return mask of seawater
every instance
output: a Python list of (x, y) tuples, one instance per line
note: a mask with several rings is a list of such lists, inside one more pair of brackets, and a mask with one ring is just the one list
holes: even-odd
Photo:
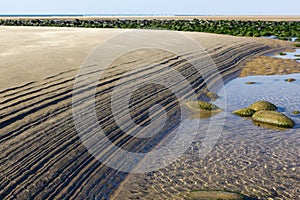
[[(295, 74), (283, 75), (261, 76), (251, 76), (240, 78), (235, 79), (225, 85), (223, 90), (219, 92), (220, 99), (216, 100), (214, 103), (217, 105), (226, 105), (225, 109), (230, 116), (234, 110), (235, 110), (247, 107), (253, 103), (260, 100), (264, 100), (269, 101), (278, 106), (280, 111), (288, 116), (293, 119), (296, 123), (295, 129), (300, 129), (300, 115), (295, 115), (291, 113), (296, 110), (300, 110), (300, 73)], [(288, 82), (285, 80), (289, 78), (293, 78), (297, 80), (293, 82)], [(255, 84), (246, 84), (246, 82), (255, 82)]]
[[(277, 54), (272, 56), (272, 57), (286, 59), (300, 59), (300, 57), (296, 55), (300, 55), (300, 49), (296, 49), (295, 52), (283, 52), (287, 54), (285, 55), (281, 55)], [(300, 60), (296, 60), (299, 62), (300, 62)]]
[[(200, 123), (199, 130), (189, 150), (177, 161), (165, 168), (148, 174), (132, 177), (130, 181), (125, 184), (130, 198), (153, 199), (163, 195), (168, 196), (173, 200), (172, 195), (180, 194), (184, 191), (207, 190), (216, 190), (237, 191), (247, 196), (256, 197), (263, 199), (296, 199), (299, 193), (298, 185), (299, 175), (299, 149), (300, 137), (299, 133), (300, 115), (293, 115), (291, 111), (300, 109), (300, 74), (291, 74), (289, 75), (259, 76), (252, 76), (235, 79), (226, 84), (218, 94), (221, 98), (213, 102), (225, 111), (225, 121), (221, 132), (217, 132), (215, 125), (210, 126), (210, 121), (218, 120), (224, 113), (214, 116), (210, 119), (196, 119), (190, 120), (190, 126)], [(295, 121), (297, 125), (292, 129), (280, 129), (260, 126), (256, 126), (250, 118), (243, 118), (231, 113), (235, 110), (246, 107), (258, 100), (266, 100), (275, 104), (279, 107), (279, 111), (287, 115)], [(201, 150), (204, 147), (209, 147), (210, 143), (213, 145), (204, 158)], [(294, 78), (298, 80), (291, 83), (284, 80), (288, 78)], [(257, 82), (251, 86), (244, 83), (250, 81)], [(209, 142), (213, 142), (216, 136), (218, 141), (215, 144)], [(185, 129), (187, 133), (192, 134), (189, 129)], [(209, 138), (213, 140), (206, 140), (203, 138)], [(208, 133), (208, 129), (213, 130)]]
[[(263, 36), (260, 38), (265, 38), (274, 39), (278, 39), (278, 37), (273, 35), (269, 36)], [(289, 40), (293, 42), (296, 42), (298, 38), (296, 37), (290, 37)]]

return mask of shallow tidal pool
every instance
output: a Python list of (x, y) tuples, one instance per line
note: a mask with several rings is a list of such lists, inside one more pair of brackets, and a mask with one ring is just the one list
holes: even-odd
[[(298, 199), (300, 192), (300, 150), (300, 115), (296, 115), (291, 112), (300, 109), (300, 74), (291, 74), (289, 75), (259, 76), (250, 76), (236, 79), (226, 84), (218, 94), (220, 98), (212, 102), (226, 111), (207, 119), (191, 119), (191, 126), (198, 121), (201, 125), (192, 145), (178, 160), (167, 167), (151, 173), (133, 175), (125, 185), (123, 195), (133, 199), (181, 199), (180, 195), (193, 191), (227, 191), (236, 192), (245, 195), (251, 199)], [(296, 124), (293, 129), (281, 129), (257, 126), (248, 118), (243, 118), (233, 114), (234, 110), (246, 107), (258, 100), (267, 100), (278, 106), (280, 111), (294, 120)], [(214, 125), (209, 127), (210, 120), (216, 120), (225, 116), (225, 120), (222, 126), (222, 130), (218, 136), (216, 143), (208, 154), (204, 157), (199, 156), (205, 140), (205, 135), (210, 134), (206, 129), (214, 129)], [(295, 82), (285, 82), (289, 78), (295, 78)], [(254, 82), (254, 84), (246, 84), (246, 82)], [(214, 131), (210, 133), (218, 133)]]
[(297, 49), (293, 52), (282, 52), (286, 55), (281, 55), (279, 54), (273, 55), (273, 57), (278, 58), (286, 59), (290, 59), (297, 60), (299, 63), (300, 61), (300, 49)]
[[(296, 124), (294, 129), (300, 129), (300, 115), (293, 114), (294, 111), (300, 111), (300, 74), (291, 74), (289, 75), (283, 75), (261, 76), (253, 76), (238, 78), (226, 84), (224, 89), (220, 91), (219, 96), (222, 97), (214, 102), (217, 105), (226, 105), (225, 110), (230, 114), (235, 110), (248, 107), (251, 104), (257, 101), (261, 100), (265, 100), (270, 102), (274, 104), (278, 107), (278, 110), (294, 120)], [(296, 79), (294, 82), (287, 82), (286, 80), (291, 78)], [(251, 84), (246, 84), (250, 82)]]

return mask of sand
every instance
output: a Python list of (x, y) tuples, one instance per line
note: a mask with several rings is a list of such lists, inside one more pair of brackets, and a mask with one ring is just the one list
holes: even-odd
[[(28, 83), (35, 80), (39, 80), (58, 73), (78, 68), (87, 56), (96, 46), (110, 38), (125, 31), (118, 29), (100, 29), (62, 28), (34, 27), (0, 27), (0, 32), (2, 36), (0, 40), (1, 45), (0, 50), (1, 63), (0, 70), (1, 77), (0, 82), (0, 89), (3, 89)], [(192, 37), (208, 51), (214, 48), (223, 48), (224, 45), (229, 45), (232, 43), (245, 42), (249, 41), (249, 38), (237, 38), (230, 36), (225, 36), (213, 34), (199, 33), (187, 33), (187, 35)], [(279, 47), (292, 48), (289, 43), (278, 41), (275, 44), (273, 40), (263, 40), (256, 38), (251, 39), (253, 41), (260, 41), (275, 48)]]
[(287, 59), (276, 58), (268, 56), (260, 56), (252, 59), (244, 65), (242, 67), (242, 71), (240, 75), (240, 77), (250, 76), (263, 75), (279, 75), (288, 74), (299, 73), (300, 71), (300, 63), (295, 60)]
[[(16, 198), (35, 198), (39, 199), (64, 198), (79, 198), (83, 199), (92, 198), (109, 198), (118, 187), (121, 195), (124, 188), (128, 191), (125, 186), (119, 187), (120, 183), (127, 177), (127, 173), (119, 172), (103, 165), (87, 152), (76, 132), (72, 115), (72, 95), (75, 76), (81, 64), (88, 54), (100, 43), (125, 30), (60, 28), (18, 27), (0, 27), (0, 54), (1, 58), (0, 71), (0, 146), (0, 195), (3, 199)], [(186, 74), (187, 78), (198, 91), (200, 96), (204, 85), (198, 74), (193, 73), (193, 68), (176, 56), (165, 51), (150, 49), (132, 53), (115, 61), (104, 75), (104, 79), (97, 85), (96, 106), (98, 118), (105, 126), (105, 130), (111, 139), (129, 150), (136, 151), (148, 148), (145, 142), (129, 138), (120, 132), (113, 121), (113, 117), (110, 108), (110, 97), (115, 83), (125, 70), (131, 69), (146, 62), (154, 63), (159, 62), (163, 64), (145, 69), (136, 68), (137, 72), (129, 76), (123, 91), (118, 97), (122, 99), (128, 89), (146, 78), (151, 79), (159, 75), (168, 77), (170, 67)], [(184, 33), (202, 45), (207, 51), (215, 63), (226, 82), (240, 75), (240, 66), (248, 59), (266, 53), (292, 48), (291, 43), (266, 39), (227, 36), (203, 33)], [(157, 88), (149, 86), (133, 95), (133, 115), (137, 122), (145, 122), (148, 107), (156, 102), (167, 103), (170, 114), (177, 116), (177, 108), (173, 104), (173, 96), (163, 89), (158, 92)], [(188, 177), (192, 176), (199, 180), (198, 184), (203, 184), (207, 181), (201, 178), (196, 164), (190, 174), (182, 174)], [(223, 171), (212, 163), (211, 172), (219, 175), (214, 177), (219, 179)], [(150, 186), (159, 189), (154, 191), (161, 192), (163, 185), (158, 184)], [(211, 73), (209, 81), (212, 85), (217, 81)], [(197, 61), (201, 56), (190, 53), (192, 58)], [(159, 139), (154, 138), (148, 142), (152, 144), (157, 144)], [(153, 114), (159, 120), (161, 116), (159, 110)], [(206, 159), (214, 159), (219, 156), (217, 151), (217, 155), (212, 155)], [(184, 91), (179, 81), (177, 90)], [(244, 162), (244, 158), (240, 160), (228, 160), (232, 162)], [(113, 155), (114, 151), (109, 148), (103, 150), (107, 151)], [(168, 187), (166, 194), (172, 193), (173, 189)], [(242, 179), (242, 185), (247, 185), (247, 179)], [(145, 91), (149, 94), (150, 99), (143, 95)], [(182, 97), (188, 97), (191, 93), (184, 93)], [(168, 132), (161, 133), (161, 138), (165, 137)], [(125, 192), (124, 198), (131, 195)], [(256, 187), (261, 193), (264, 189)], [(193, 159), (190, 154), (186, 159)], [(157, 176), (164, 177), (163, 173)], [(137, 188), (132, 184), (132, 189)]]
[(97, 45), (115, 35), (123, 32), (123, 30), (111, 30), (77, 29), (55, 28), (23, 27), (0, 27), (1, 36), (0, 41), (1, 45), (0, 50), (1, 63), (0, 72), (1, 76), (0, 85), (0, 89), (3, 89), (24, 84), (28, 82), (45, 78), (48, 76), (78, 68), (90, 51), (94, 49)]

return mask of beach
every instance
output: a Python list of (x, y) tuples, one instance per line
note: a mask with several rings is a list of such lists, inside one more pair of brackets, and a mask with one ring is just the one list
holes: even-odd
[[(214, 150), (203, 159), (199, 159), (197, 152), (203, 138), (203, 132), (199, 133), (193, 146), (177, 161), (166, 168), (153, 172), (142, 174), (130, 174), (112, 169), (93, 157), (87, 150), (77, 132), (73, 118), (72, 102), (75, 79), (82, 64), (91, 52), (100, 44), (129, 30), (119, 29), (99, 29), (39, 27), (8, 27), (0, 26), (0, 55), (1, 59), (0, 70), (0, 156), (0, 196), (4, 199), (50, 199), (54, 198), (83, 199), (139, 199), (166, 199), (175, 198), (178, 193), (196, 189), (237, 191), (249, 196), (265, 198), (271, 197), (296, 199), (299, 186), (299, 164), (297, 144), (299, 138), (294, 129), (284, 134), (288, 136), (281, 142), (281, 137), (269, 130), (262, 136), (259, 128), (235, 119), (229, 120), (230, 124), (225, 124), (224, 132)], [(194, 94), (201, 97), (206, 86), (213, 86), (218, 83), (215, 72), (209, 68), (203, 70), (209, 74), (205, 84), (200, 75), (194, 72), (192, 67), (179, 55), (160, 49), (141, 49), (122, 56), (112, 62), (95, 86), (95, 106), (98, 118), (110, 140), (128, 150), (137, 152), (151, 149), (167, 136), (177, 118), (172, 119), (168, 127), (157, 136), (145, 142), (128, 136), (118, 129), (110, 109), (112, 91), (124, 73), (130, 72), (117, 98), (122, 99), (130, 88), (141, 83), (141, 88), (132, 96), (132, 115), (138, 124), (147, 123), (150, 107), (158, 102), (165, 106), (172, 117), (178, 114), (177, 105), (173, 95), (164, 88), (149, 86), (142, 88), (142, 80), (154, 80), (158, 76), (169, 78), (170, 69), (174, 69), (182, 73), (195, 90), (195, 94), (186, 93), (180, 81), (174, 83), (179, 91), (183, 91), (182, 98), (192, 98)], [(281, 70), (281, 74), (299, 73), (299, 67), (282, 60), (273, 61), (273, 65), (268, 66), (268, 70), (261, 70), (256, 74), (251, 74), (259, 63), (265, 64), (269, 58), (261, 58), (265, 55), (296, 48), (292, 42), (260, 38), (238, 37), (204, 33), (180, 32), (185, 36), (189, 37), (203, 48), (205, 55), (212, 59), (225, 84), (240, 76), (278, 74), (278, 65), (283, 69), (289, 66), (290, 70)], [(268, 20), (299, 20), (299, 17), (262, 17)], [(195, 62), (203, 56), (190, 52), (185, 52)], [(158, 108), (154, 113), (156, 120), (161, 120), (162, 108)], [(112, 156), (118, 152), (108, 147), (102, 150)], [(80, 96), (83, 91), (79, 88), (76, 94)], [(226, 19), (240, 19), (237, 15)], [(141, 67), (145, 62), (152, 67)], [(97, 73), (97, 69), (92, 69), (90, 73)], [(215, 16), (213, 19), (223, 19)], [(134, 131), (136, 127), (129, 127)], [(124, 107), (118, 111), (123, 112)], [(256, 20), (262, 18), (250, 18)]]

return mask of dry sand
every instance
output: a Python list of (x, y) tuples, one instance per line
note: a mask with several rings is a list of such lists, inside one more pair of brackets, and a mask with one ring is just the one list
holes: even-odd
[[(92, 29), (70, 28), (26, 27), (0, 27), (1, 38), (0, 39), (0, 53), (1, 61), (0, 72), (1, 76), (0, 83), (0, 89), (3, 89), (28, 83), (29, 82), (41, 79), (51, 75), (70, 70), (79, 68), (79, 67), (86, 57), (96, 46), (110, 38), (125, 31), (118, 29)], [(290, 48), (289, 43), (271, 40), (265, 40), (256, 38), (236, 37), (202, 33), (185, 33), (189, 36), (193, 37), (202, 46), (209, 51), (215, 48), (227, 48), (223, 46), (237, 44), (241, 42), (258, 41), (276, 48), (281, 46), (285, 48)]]
[[(103, 165), (87, 152), (76, 132), (72, 116), (72, 92), (75, 76), (79, 67), (90, 51), (100, 43), (124, 31), (124, 30), (60, 28), (16, 27), (0, 27), (0, 55), (1, 59), (0, 68), (0, 156), (0, 195), (3, 199), (16, 198), (22, 199), (33, 198), (41, 199), (64, 198), (82, 199), (93, 198), (108, 198), (125, 178), (127, 174), (113, 170)], [(140, 65), (147, 61), (163, 63), (161, 65), (141, 70), (129, 77), (130, 81), (134, 79), (133, 84), (137, 84), (146, 77), (150, 79), (158, 75), (168, 75), (169, 66), (186, 74), (187, 78), (200, 93), (204, 85), (198, 74), (193, 73), (193, 69), (176, 56), (164, 51), (144, 50), (140, 52), (134, 52), (118, 60), (109, 68), (102, 81), (97, 87), (96, 104), (98, 117), (105, 126), (106, 133), (114, 140), (130, 150), (136, 151), (146, 148), (145, 144), (121, 134), (114, 123), (110, 108), (110, 95), (113, 90), (112, 86), (124, 69), (130, 69), (134, 65)], [(194, 39), (206, 49), (226, 81), (238, 76), (240, 71), (239, 67), (248, 58), (270, 52), (291, 48), (291, 43), (266, 39), (227, 36), (203, 33), (184, 33)], [(137, 93), (132, 102), (134, 106), (132, 111), (137, 121), (143, 122), (147, 112), (142, 108), (147, 108), (157, 102), (172, 102), (172, 96), (163, 90), (158, 93), (152, 86), (143, 88), (150, 94), (150, 99), (141, 94)], [(193, 176), (204, 184), (204, 180), (194, 167), (195, 174), (182, 174), (189, 177)], [(213, 173), (223, 173), (212, 165)], [(176, 114), (176, 108), (170, 106), (170, 113)], [(124, 91), (130, 87), (132, 82), (128, 81)], [(214, 84), (214, 74), (211, 74), (211, 83)], [(172, 193), (172, 188), (168, 188), (167, 194)], [(242, 180), (242, 184), (246, 185), (247, 180)], [(196, 55), (192, 55), (195, 60), (199, 59)], [(162, 185), (153, 185), (155, 189)], [(178, 83), (178, 90), (182, 89)], [(155, 113), (159, 120), (159, 113)], [(152, 142), (157, 142), (154, 137)], [(161, 188), (155, 191), (161, 192)], [(245, 162), (237, 160), (234, 162)], [(157, 176), (164, 176), (163, 173)]]
[(123, 32), (123, 30), (109, 29), (102, 30), (88, 29), (47, 28), (31, 27), (0, 27), (1, 36), (0, 41), (1, 45), (0, 50), (1, 65), (0, 70), (1, 77), (0, 84), (0, 89), (3, 89), (27, 83), (32, 81), (39, 80), (58, 73), (78, 68), (90, 51), (94, 49), (99, 43), (103, 42), (113, 36)]

